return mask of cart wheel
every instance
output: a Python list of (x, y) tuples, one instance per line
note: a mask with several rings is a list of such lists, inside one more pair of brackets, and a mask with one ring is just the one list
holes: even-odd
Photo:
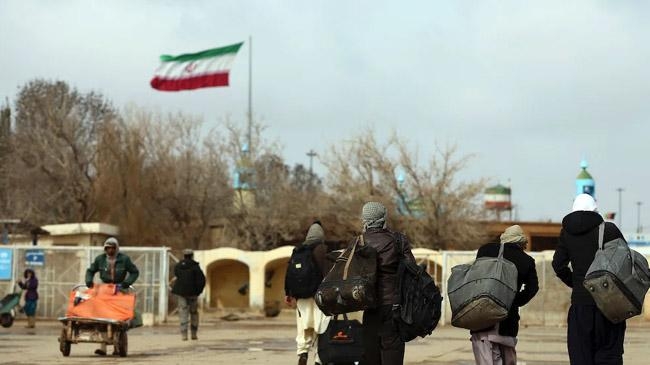
[(60, 350), (62, 354), (66, 357), (70, 355), (71, 347), (71, 341), (67, 341), (67, 333), (65, 328), (63, 329), (62, 330), (61, 335), (59, 338), (60, 346)]
[(126, 330), (121, 330), (123, 331), (118, 332), (118, 342), (117, 340), (118, 348), (118, 352), (120, 357), (125, 357), (127, 356), (128, 348), (128, 336)]
[(11, 327), (14, 321), (14, 319), (11, 313), (4, 313), (0, 315), (0, 325), (5, 328), (7, 328)]

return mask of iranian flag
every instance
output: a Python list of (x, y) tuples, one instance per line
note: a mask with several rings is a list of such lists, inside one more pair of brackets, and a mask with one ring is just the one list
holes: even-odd
[(229, 86), (229, 73), (235, 57), (243, 42), (223, 47), (216, 48), (190, 54), (184, 54), (176, 56), (164, 55), (160, 57), (162, 63), (156, 71), (154, 76), (150, 83), (153, 88), (162, 91), (171, 91), (188, 90), (207, 87)]

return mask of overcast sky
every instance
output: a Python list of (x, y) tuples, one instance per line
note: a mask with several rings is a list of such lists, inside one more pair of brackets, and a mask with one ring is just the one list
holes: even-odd
[[(281, 141), (286, 162), (308, 164), (306, 153), (311, 147), (318, 152), (371, 126), (384, 138), (393, 128), (419, 148), (422, 158), (431, 153), (434, 142), (457, 144), (462, 155), (475, 154), (462, 178), (488, 177), (492, 183), (511, 183), (519, 220), (560, 220), (570, 209), (581, 158), (586, 157), (595, 181), (600, 211), (618, 210), (618, 187), (623, 187), (623, 231), (635, 230), (637, 222), (637, 201), (642, 201), (641, 222), (650, 231), (647, 158), (650, 151), (649, 103), (650, 89), (650, 23), (647, 19), (650, 3), (607, 1), (425, 1), (380, 5), (378, 1), (50, 1), (0, 0), (0, 97), (14, 100), (18, 87), (36, 77), (64, 80), (84, 91), (99, 90), (121, 107), (129, 103), (157, 110), (181, 111), (202, 116), (209, 126), (228, 116), (244, 125), (247, 102), (249, 46), (243, 46), (234, 62), (230, 87), (166, 94), (148, 86), (161, 54), (188, 53), (253, 39), (253, 113), (267, 125), (266, 137)], [(315, 169), (322, 173), (323, 169), (316, 161)]]

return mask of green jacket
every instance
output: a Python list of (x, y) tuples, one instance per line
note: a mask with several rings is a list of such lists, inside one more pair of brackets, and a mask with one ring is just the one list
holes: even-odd
[(132, 262), (129, 256), (118, 252), (116, 256), (114, 280), (111, 277), (110, 269), (107, 256), (105, 253), (96, 257), (94, 261), (87, 270), (85, 279), (86, 283), (92, 283), (95, 273), (100, 272), (100, 279), (105, 283), (121, 284), (126, 287), (133, 284), (139, 276), (139, 272), (136, 266)]

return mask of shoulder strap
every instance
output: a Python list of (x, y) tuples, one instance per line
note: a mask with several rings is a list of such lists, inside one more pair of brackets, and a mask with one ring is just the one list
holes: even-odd
[(353, 245), (352, 249), (348, 257), (344, 268), (343, 277), (342, 279), (345, 281), (347, 279), (349, 267), (351, 263), (353, 257), (356, 250), (357, 245), (361, 240), (362, 245), (365, 245), (363, 235), (362, 233), (355, 241)]
[(598, 246), (601, 251), (603, 249), (604, 231), (605, 227), (605, 223), (604, 221), (599, 225), (598, 240)]
[(498, 256), (499, 259), (503, 258), (504, 247), (504, 243), (500, 243), (500, 246)]

